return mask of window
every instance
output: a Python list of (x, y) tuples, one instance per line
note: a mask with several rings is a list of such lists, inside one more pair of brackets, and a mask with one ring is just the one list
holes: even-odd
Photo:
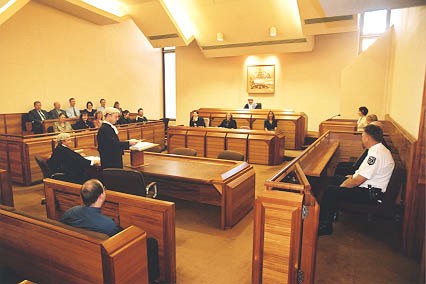
[(167, 47), (163, 49), (163, 82), (164, 102), (164, 106), (163, 111), (164, 113), (164, 117), (174, 120), (176, 119), (176, 66), (175, 47)]
[(391, 10), (387, 9), (383, 10), (379, 10), (375, 11), (365, 12), (360, 15), (360, 40), (359, 51), (360, 53), (364, 51), (371, 45), (389, 28), (390, 22), (390, 18)]

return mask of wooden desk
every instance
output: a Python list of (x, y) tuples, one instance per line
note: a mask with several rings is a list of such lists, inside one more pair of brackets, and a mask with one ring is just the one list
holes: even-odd
[[(237, 151), (243, 154), (246, 160), (252, 163), (270, 165), (281, 164), (284, 160), (284, 151), (285, 139), (284, 135), (279, 135), (272, 131), (237, 129), (230, 129), (213, 127), (201, 128), (182, 126), (171, 126), (168, 130), (168, 152), (172, 152), (175, 148), (184, 147), (195, 149), (197, 152), (197, 156), (203, 156), (211, 158), (217, 158), (219, 153), (225, 150), (230, 150)], [(259, 156), (264, 154), (267, 156)]]
[[(224, 229), (230, 228), (246, 215), (253, 207), (255, 192), (255, 173), (253, 167), (245, 162), (241, 162), (195, 157), (180, 156), (167, 154), (149, 153), (145, 153), (145, 160), (146, 166), (140, 167), (133, 167), (143, 173), (148, 182), (155, 181), (158, 185), (158, 193), (160, 197), (165, 196), (208, 204), (221, 207), (221, 228)], [(128, 159), (128, 155), (125, 154), (125, 164), (129, 166)]]
[(323, 135), (326, 131), (330, 130), (331, 131), (343, 131), (352, 132), (357, 131), (357, 121), (353, 119), (328, 119), (328, 120), (321, 122), (319, 126), (319, 136)]
[[(198, 110), (200, 117), (210, 118), (210, 126), (217, 127), (224, 118), (227, 112), (231, 112), (239, 127), (246, 126), (253, 130), (264, 130), (264, 120), (265, 120), (270, 109), (257, 109), (253, 110), (243, 109), (215, 108), (200, 108)], [(307, 133), (307, 115), (302, 112), (289, 112), (281, 110), (271, 110), (273, 111), (278, 122), (278, 127), (281, 128), (286, 137), (285, 144), (285, 149), (300, 149), (304, 144), (304, 140)]]
[(0, 169), (0, 204), (9, 206), (14, 207), (14, 203), (12, 187), (10, 183), (10, 182), (7, 171)]

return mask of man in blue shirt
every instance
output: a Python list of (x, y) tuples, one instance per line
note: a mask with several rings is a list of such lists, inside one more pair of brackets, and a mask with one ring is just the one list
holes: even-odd
[(80, 192), (84, 205), (75, 206), (66, 211), (60, 221), (68, 225), (89, 230), (103, 233), (112, 236), (121, 231), (121, 228), (110, 218), (101, 213), (101, 208), (106, 198), (104, 187), (100, 181), (95, 179), (92, 179), (87, 181), (83, 184)]

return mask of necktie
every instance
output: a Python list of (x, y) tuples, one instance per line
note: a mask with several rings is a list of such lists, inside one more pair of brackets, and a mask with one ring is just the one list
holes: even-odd
[(46, 118), (42, 112), (43, 111), (39, 111), (39, 114), (42, 120), (45, 120)]
[(73, 107), (74, 115), (75, 116), (77, 116), (76, 109), (75, 111), (75, 107)]

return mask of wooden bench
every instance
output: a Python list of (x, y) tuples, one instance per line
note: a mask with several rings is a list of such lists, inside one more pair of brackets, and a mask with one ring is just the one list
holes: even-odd
[(0, 212), (0, 263), (14, 271), (25, 279), (38, 283), (130, 283), (148, 283), (147, 255), (146, 242), (147, 234), (138, 227), (130, 226), (123, 231), (111, 237), (102, 234), (74, 228), (53, 220), (49, 220), (45, 218), (37, 218), (11, 208), (1, 207)]
[(326, 168), (335, 153), (339, 147), (339, 141), (330, 139), (330, 132), (327, 132), (321, 136), (313, 143), (298, 156), (298, 160), (303, 171), (307, 176), (320, 177)]
[[(41, 181), (43, 177), (41, 171), (34, 158), (36, 154), (40, 156), (50, 155), (55, 146), (54, 139), (58, 133), (49, 133), (37, 135), (22, 135), (0, 134), (0, 167), (8, 171), (11, 180), (18, 183), (28, 185)], [(125, 140), (132, 138), (141, 138), (164, 147), (164, 123), (161, 121), (151, 121), (147, 123), (134, 123), (126, 125), (121, 125), (117, 126), (120, 139)], [(97, 133), (97, 129), (76, 131), (72, 133), (72, 137), (74, 144), (74, 148), (91, 147), (97, 147), (97, 142), (96, 137)]]
[(320, 208), (311, 191), (311, 187), (299, 163), (299, 156), (265, 182), (266, 189), (256, 200), (255, 205), (252, 276), (252, 283), (274, 284), (281, 283), (314, 283), (317, 240), (318, 221)]
[(0, 169), (0, 204), (14, 207), (13, 193), (12, 188), (10, 182), (7, 171)]
[[(164, 281), (167, 283), (175, 283), (176, 279), (176, 255), (175, 232), (175, 207), (174, 203), (152, 199), (111, 191), (107, 191), (107, 198), (102, 208), (102, 213), (113, 218), (120, 227), (125, 228), (133, 225), (143, 229), (147, 234), (148, 237), (153, 237), (158, 241), (159, 251), (160, 275), (160, 281)], [(65, 211), (74, 206), (81, 204), (80, 193), (80, 185), (49, 179), (44, 179), (44, 187), (46, 199), (46, 208), (48, 218), (59, 220)]]

